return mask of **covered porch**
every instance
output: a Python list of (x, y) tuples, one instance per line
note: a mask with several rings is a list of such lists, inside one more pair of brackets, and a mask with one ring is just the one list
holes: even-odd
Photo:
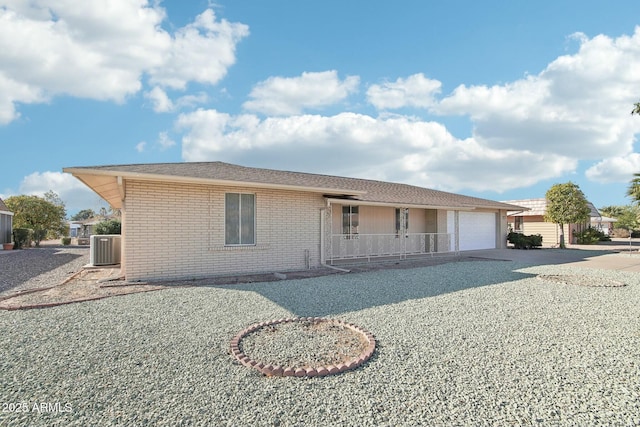
[(322, 212), (321, 248), (322, 262), (329, 264), (340, 263), (349, 260), (367, 260), (383, 258), (394, 258), (403, 259), (416, 256), (432, 256), (436, 254), (456, 254), (460, 251), (459, 240), (459, 215), (457, 211), (426, 207), (411, 207), (369, 203), (364, 203), (354, 200), (328, 200), (326, 208)]

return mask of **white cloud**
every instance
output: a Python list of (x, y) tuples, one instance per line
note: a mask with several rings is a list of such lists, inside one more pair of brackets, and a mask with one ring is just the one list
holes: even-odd
[(157, 143), (162, 151), (166, 150), (176, 145), (175, 141), (173, 140), (169, 137), (167, 132), (160, 132), (159, 134)]
[(161, 27), (166, 18), (165, 11), (155, 1), (152, 5), (145, 0), (111, 0), (107, 2), (89, 2), (81, 0), (42, 0), (35, 2), (5, 2), (0, 9), (0, 104), (0, 123), (8, 123), (18, 116), (15, 110), (16, 103), (30, 103), (43, 102), (57, 95), (122, 102), (129, 96), (141, 90), (145, 74), (155, 86), (184, 89), (189, 81), (213, 85), (221, 80), (235, 60), (235, 46), (248, 32), (248, 27), (242, 24), (217, 21), (213, 10), (207, 10), (197, 17), (194, 22), (176, 30), (173, 36)]
[(185, 95), (178, 98), (175, 102), (171, 100), (165, 90), (157, 86), (155, 86), (152, 90), (145, 92), (144, 97), (151, 101), (153, 110), (158, 113), (166, 113), (185, 108), (193, 107), (199, 104), (202, 104), (208, 101), (208, 97), (206, 93), (201, 92), (201, 93)]
[(539, 153), (545, 153), (587, 160), (605, 157), (625, 156), (633, 151), (634, 134), (640, 131), (640, 122), (628, 114), (639, 93), (633, 91), (640, 86), (640, 26), (632, 36), (624, 36), (614, 39), (602, 35), (589, 39), (583, 35), (574, 36), (581, 42), (578, 53), (559, 57), (550, 63), (541, 73), (502, 85), (486, 86), (460, 86), (433, 108), (441, 114), (469, 114), (474, 124), (474, 137), (488, 147), (499, 149), (534, 149)]
[(601, 161), (589, 168), (585, 173), (586, 177), (592, 181), (603, 183), (628, 182), (632, 179), (634, 174), (640, 172), (640, 154), (636, 153), (631, 153), (624, 157), (608, 158)]
[(183, 158), (188, 161), (220, 160), (238, 163), (288, 169), (294, 164), (296, 170), (406, 182), (452, 191), (465, 189), (501, 191), (530, 185), (542, 179), (554, 178), (576, 168), (576, 162), (566, 157), (536, 154), (529, 151), (497, 150), (484, 146), (474, 139), (458, 140), (439, 123), (414, 120), (404, 117), (378, 118), (352, 113), (343, 113), (333, 116), (307, 115), (261, 119), (251, 114), (235, 116), (213, 110), (200, 110), (180, 115), (176, 125), (185, 132), (183, 139)]
[(338, 76), (337, 71), (332, 70), (321, 72), (304, 72), (300, 77), (272, 77), (255, 85), (248, 97), (253, 98), (242, 105), (246, 110), (275, 115), (285, 115), (298, 114), (309, 109), (316, 109), (335, 104), (343, 100), (352, 93), (358, 91), (359, 77), (355, 76), (349, 76), (341, 81)]
[(344, 95), (328, 89), (326, 101), (313, 105), (304, 102), (323, 79), (333, 83), (324, 86), (336, 87), (341, 83), (336, 72), (317, 73), (312, 80), (309, 75), (288, 79), (278, 77), (267, 80), (256, 86), (245, 109), (285, 116), (261, 118), (252, 114), (234, 115), (203, 109), (178, 117), (177, 128), (183, 131), (183, 156), (185, 160), (221, 160), (251, 165), (300, 170), (407, 182), (447, 190), (506, 191), (577, 173), (580, 162), (596, 162), (586, 173), (587, 179), (603, 182), (625, 182), (640, 169), (640, 154), (633, 153), (634, 135), (640, 131), (640, 119), (629, 114), (638, 95), (634, 88), (640, 87), (640, 30), (639, 26), (633, 35), (614, 38), (599, 36), (590, 39), (583, 35), (573, 36), (580, 44), (578, 52), (557, 58), (536, 75), (528, 75), (515, 81), (494, 85), (460, 86), (440, 101), (435, 99), (440, 89), (439, 82), (418, 74), (389, 83), (369, 86), (368, 101), (381, 110), (415, 106), (443, 115), (469, 115), (473, 125), (472, 138), (458, 139), (439, 123), (386, 112), (378, 118), (354, 113), (343, 113), (331, 116), (298, 114), (304, 110), (344, 99)]
[(31, 2), (26, 15), (24, 6), (18, 13), (10, 7), (0, 9), (0, 60), (5, 78), (39, 89), (49, 95), (60, 93), (103, 100), (123, 101), (125, 96), (140, 90), (140, 73), (152, 66), (162, 64), (164, 51), (170, 47), (171, 42), (170, 35), (158, 28), (165, 16), (162, 9), (125, 1), (110, 2), (108, 7), (98, 3), (78, 1), (56, 1)]
[(151, 82), (172, 88), (184, 89), (188, 81), (193, 81), (206, 84), (215, 84), (225, 76), (228, 68), (235, 63), (235, 47), (238, 42), (249, 34), (249, 29), (245, 24), (231, 23), (225, 20), (217, 21), (213, 10), (208, 9), (201, 14), (197, 16), (194, 22), (176, 31), (174, 38), (165, 61), (151, 70)]
[(367, 98), (369, 103), (381, 110), (407, 107), (430, 108), (436, 101), (434, 96), (440, 93), (442, 85), (440, 81), (426, 78), (422, 73), (409, 76), (405, 79), (399, 78), (394, 82), (387, 82), (380, 85), (376, 84), (370, 86), (367, 91)]
[[(10, 79), (3, 75), (0, 69), (0, 124), (6, 124), (18, 118), (19, 114), (15, 108), (15, 102), (27, 103), (42, 102), (46, 100), (40, 89)], [(2, 96), (3, 93), (7, 96)]]
[(23, 178), (20, 184), (17, 192), (7, 190), (1, 197), (4, 199), (13, 195), (35, 195), (41, 197), (47, 192), (51, 190), (58, 194), (65, 204), (67, 213), (71, 213), (76, 212), (82, 209), (90, 209), (99, 210), (100, 207), (106, 206), (106, 202), (76, 178), (69, 174), (58, 172), (46, 171), (44, 172), (35, 172)]
[(195, 107), (197, 105), (206, 103), (209, 99), (208, 95), (203, 92), (198, 93), (186, 95), (180, 97), (175, 101), (175, 105), (176, 109), (189, 108)]
[(152, 90), (145, 93), (144, 97), (152, 102), (153, 106), (153, 110), (158, 113), (170, 112), (174, 110), (174, 104), (163, 89), (157, 86), (155, 86)]
[[(165, 151), (170, 148), (176, 145), (175, 141), (169, 137), (168, 132), (165, 131), (158, 134), (158, 138), (154, 144), (155, 148), (161, 151)], [(146, 152), (149, 145), (146, 141), (142, 141), (135, 145), (136, 152), (141, 153)]]

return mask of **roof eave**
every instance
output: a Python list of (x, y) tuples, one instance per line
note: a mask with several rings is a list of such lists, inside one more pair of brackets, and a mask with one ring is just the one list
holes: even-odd
[(101, 176), (118, 178), (119, 177), (125, 180), (152, 181), (159, 182), (172, 182), (193, 184), (214, 185), (238, 187), (248, 187), (270, 189), (276, 189), (292, 191), (299, 191), (317, 193), (356, 196), (362, 196), (368, 193), (365, 191), (348, 189), (306, 186), (248, 181), (228, 180), (205, 178), (190, 177), (161, 174), (153, 174), (130, 172), (104, 170), (81, 168), (63, 168), (63, 172), (71, 174), (93, 189), (81, 176)]
[(475, 206), (467, 205), (447, 205), (427, 204), (411, 203), (399, 201), (397, 202), (387, 202), (367, 200), (334, 198), (330, 197), (325, 197), (328, 202), (343, 205), (348, 204), (352, 205), (369, 206), (396, 207), (404, 207), (420, 209), (458, 210), (461, 211), (471, 211), (481, 209), (502, 210), (507, 211), (508, 209), (503, 206), (491, 206), (479, 205)]

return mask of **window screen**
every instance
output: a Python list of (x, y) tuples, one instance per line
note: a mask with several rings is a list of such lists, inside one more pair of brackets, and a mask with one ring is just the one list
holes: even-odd
[(255, 194), (227, 193), (225, 196), (225, 245), (251, 245), (255, 244)]

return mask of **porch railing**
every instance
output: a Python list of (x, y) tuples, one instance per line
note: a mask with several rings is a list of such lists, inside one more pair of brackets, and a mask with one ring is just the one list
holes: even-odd
[(405, 258), (410, 255), (432, 255), (436, 253), (446, 253), (457, 252), (455, 235), (451, 233), (409, 233), (407, 234), (334, 234), (331, 238), (331, 256), (330, 261), (363, 258), (368, 259), (376, 257), (394, 257)]

